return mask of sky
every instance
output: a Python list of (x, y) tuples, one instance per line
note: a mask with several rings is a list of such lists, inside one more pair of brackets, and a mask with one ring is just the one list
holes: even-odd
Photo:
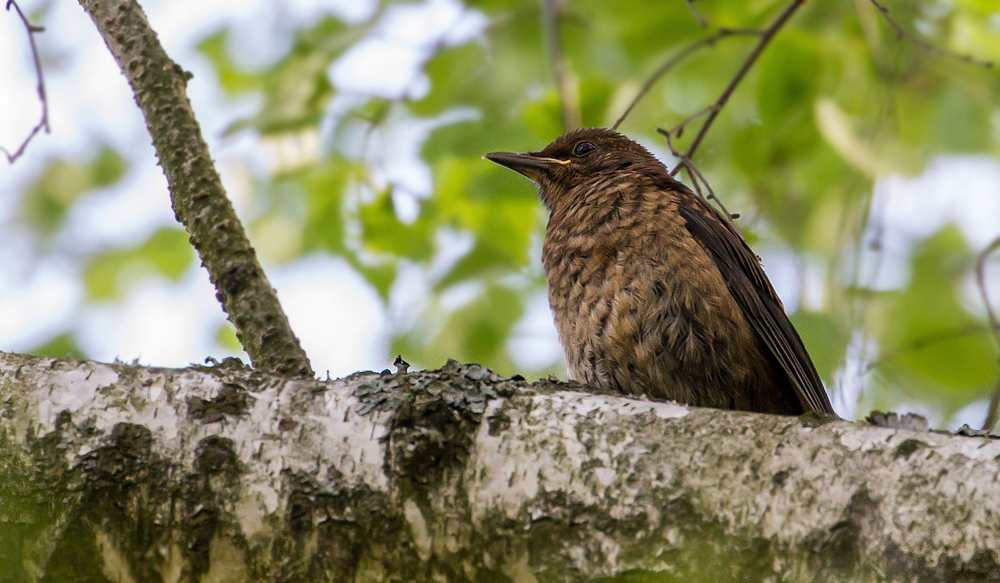
[[(229, 355), (214, 339), (224, 317), (205, 272), (195, 263), (178, 283), (152, 277), (136, 285), (121, 304), (86, 305), (74, 256), (141, 241), (157, 228), (176, 225), (165, 182), (130, 90), (96, 30), (77, 2), (22, 0), (21, 7), (28, 15), (45, 8), (40, 22), (47, 30), (35, 37), (42, 55), (52, 133), (38, 137), (13, 166), (0, 159), (0, 351), (27, 350), (69, 327), (76, 330), (81, 346), (97, 361), (124, 360), (159, 366), (180, 366)], [(210, 65), (194, 48), (201, 39), (226, 25), (233, 25), (233, 53), (245, 67), (265, 65), (279, 58), (290, 44), (292, 31), (330, 12), (353, 24), (372, 17), (375, 0), (150, 0), (141, 2), (167, 53), (195, 76), (188, 86), (189, 96), (236, 212), (247, 213), (254, 172), (268, 172), (303, 152), (279, 152), (246, 132), (223, 137), (228, 123), (254, 110), (254, 100), (232, 101), (221, 94), (214, 80)], [(262, 252), (265, 269), (317, 373), (335, 377), (389, 366), (388, 337), (403, 315), (427, 304), (418, 292), (405, 305), (384, 306), (366, 282), (337, 258), (316, 254), (277, 266)], [(951, 221), (958, 225), (974, 249), (982, 248), (1000, 232), (1000, 163), (993, 157), (936, 158), (919, 177), (886, 176), (876, 181), (873, 224), (882, 226), (883, 252), (872, 275), (876, 286), (888, 289), (904, 284), (909, 276), (906, 265), (914, 243)], [(327, 72), (339, 95), (329, 106), (330, 119), (363, 95), (418, 96), (429, 89), (420, 68), (435, 43), (457, 44), (474, 40), (487, 21), (455, 0), (428, 0), (387, 10), (367, 38), (345, 53)], [(120, 183), (89, 195), (73, 207), (65, 230), (52, 243), (51, 252), (40, 252), (16, 218), (21, 195), (51, 158), (85, 159), (102, 142), (129, 156), (130, 170)], [(39, 109), (31, 60), (20, 22), (7, 12), (0, 14), (0, 144), (12, 150), (36, 122)], [(366, 155), (381, 161), (385, 180), (398, 184), (400, 213), (416, 212), (415, 199), (433, 195), (432, 175), (419, 158), (419, 145), (431, 126), (423, 122), (396, 124), (391, 135), (372, 141)], [(529, 299), (528, 308), (509, 345), (515, 364), (539, 368), (562, 358), (544, 294)], [(797, 288), (797, 259), (789, 250), (773, 246), (757, 249), (787, 309), (822, 304), (820, 274), (806, 278), (803, 290)], [(838, 413), (851, 416), (860, 382), (858, 360), (842, 371)], [(979, 402), (952, 422), (979, 423), (986, 405)], [(301, 144), (307, 154), (321, 148), (332, 127), (326, 122), (316, 143)], [(419, 274), (403, 272), (400, 284), (420, 290)], [(972, 310), (983, 309), (971, 281), (967, 295)], [(990, 274), (992, 296), (1000, 298), (1000, 276)]]

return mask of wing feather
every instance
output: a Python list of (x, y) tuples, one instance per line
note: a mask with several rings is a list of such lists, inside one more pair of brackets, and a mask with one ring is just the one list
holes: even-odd
[[(707, 249), (746, 318), (787, 376), (804, 409), (830, 414), (834, 414), (829, 398), (810, 358), (798, 334), (786, 315), (779, 299), (762, 268), (759, 259), (749, 247), (743, 235), (718, 211), (701, 198), (685, 189), (677, 194), (683, 200), (677, 209), (685, 220), (688, 231)], [(676, 192), (679, 190), (676, 183), (670, 188)]]

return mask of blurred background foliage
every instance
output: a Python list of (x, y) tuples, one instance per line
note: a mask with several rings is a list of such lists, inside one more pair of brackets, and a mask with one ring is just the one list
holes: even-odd
[[(529, 182), (479, 158), (486, 151), (539, 149), (562, 132), (562, 98), (554, 82), (542, 2), (535, 0), (466, 0), (460, 31), (448, 30), (418, 46), (414, 78), (392, 89), (343, 90), (330, 73), (345, 53), (399, 25), (413, 3), (385, 1), (365, 21), (348, 24), (328, 15), (297, 31), (284, 56), (262, 67), (247, 67), (234, 53), (228, 27), (206, 36), (197, 47), (217, 75), (194, 83), (217, 83), (233, 101), (253, 97), (254, 110), (228, 124), (230, 136), (250, 134), (268, 147), (276, 163), (253, 176), (251, 204), (244, 215), (252, 240), (268, 265), (287, 263), (314, 252), (341, 257), (378, 293), (388, 314), (384, 361), (399, 353), (417, 367), (439, 367), (447, 357), (482, 363), (504, 374), (565, 376), (562, 360), (528, 342), (512, 348), (519, 336), (531, 336), (530, 318), (546, 318), (539, 248), (545, 217)], [(806, 3), (774, 40), (726, 106), (694, 158), (762, 256), (841, 413), (903, 407), (929, 413), (939, 425), (972, 402), (985, 403), (998, 383), (998, 352), (972, 275), (978, 250), (954, 224), (945, 223), (901, 251), (886, 248), (876, 195), (879, 177), (920, 175), (935, 158), (952, 155), (997, 156), (1000, 142), (1000, 79), (996, 70), (933, 55), (898, 37), (868, 0)], [(787, 5), (786, 0), (692, 3), (708, 26), (681, 0), (568, 0), (555, 3), (563, 53), (583, 125), (611, 126), (655, 69), (688, 44), (724, 28), (763, 28)], [(758, 40), (752, 36), (728, 37), (688, 58), (653, 87), (620, 128), (674, 165), (656, 128), (669, 128), (714, 102)], [(80, 255), (87, 302), (116, 302), (142, 277), (178, 278), (195, 259), (182, 230), (165, 228), (132, 245)], [(884, 1), (899, 26), (947, 50), (1000, 61), (1000, 10), (989, 0)], [(85, 192), (121, 178), (126, 162), (111, 149), (84, 161), (54, 160), (23, 196), (22, 219), (41, 242), (59, 231), (62, 218)], [(416, 143), (429, 188), (391, 169), (396, 144)], [(35, 351), (44, 354), (81, 353), (70, 331), (61, 331)], [(228, 324), (217, 333), (220, 344), (237, 350)], [(695, 133), (693, 125), (678, 142), (685, 147)], [(537, 358), (511, 359), (517, 349)], [(790, 267), (773, 271), (768, 258)], [(880, 277), (887, 268), (903, 277)]]

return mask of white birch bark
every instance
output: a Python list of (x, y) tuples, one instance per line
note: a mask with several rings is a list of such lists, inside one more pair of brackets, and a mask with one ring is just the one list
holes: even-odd
[(400, 374), (361, 373), (329, 383), (259, 375), (236, 364), (175, 370), (0, 354), (0, 581), (73, 580), (150, 581), (450, 581), (718, 580), (821, 581), (867, 580), (974, 581), (1000, 579), (999, 440), (870, 427), (848, 423), (719, 411), (597, 394), (547, 381), (531, 384), (503, 379), (477, 366), (451, 363), (440, 371)]

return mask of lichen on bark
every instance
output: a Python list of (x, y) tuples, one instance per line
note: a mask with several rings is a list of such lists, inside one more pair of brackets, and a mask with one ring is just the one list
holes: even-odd
[(72, 580), (83, 573), (93, 580), (426, 581), (671, 581), (712, 580), (831, 581), (976, 581), (1000, 578), (997, 556), (1000, 522), (996, 520), (1000, 443), (991, 439), (703, 409), (585, 392), (577, 385), (504, 379), (479, 366), (449, 363), (442, 370), (400, 374), (359, 373), (339, 381), (292, 380), (233, 365), (170, 370), (0, 354), (0, 581)]

